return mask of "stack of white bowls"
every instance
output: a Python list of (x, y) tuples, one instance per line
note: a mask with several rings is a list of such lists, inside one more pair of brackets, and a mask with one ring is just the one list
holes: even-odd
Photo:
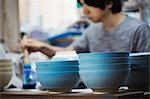
[(0, 59), (0, 90), (2, 91), (4, 87), (8, 84), (11, 79), (12, 75), (12, 60), (4, 59)]
[(79, 72), (81, 79), (85, 84), (88, 88), (92, 88), (95, 91), (114, 92), (118, 91), (119, 87), (120, 87), (125, 84), (128, 78), (130, 70), (129, 53), (127, 52), (96, 52), (94, 53), (83, 53), (79, 54)]

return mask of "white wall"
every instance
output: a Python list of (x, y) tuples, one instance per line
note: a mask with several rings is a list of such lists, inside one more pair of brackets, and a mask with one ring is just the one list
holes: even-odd
[[(79, 18), (77, 11), (76, 4), (77, 3), (76, 0), (19, 0), (20, 2), (20, 10), (21, 12), (20, 11), (21, 22), (23, 24), (29, 23), (32, 26), (39, 25), (42, 29), (42, 27), (47, 28), (55, 27), (56, 28), (61, 29), (66, 27), (78, 20)], [(23, 12), (25, 12), (26, 13), (21, 13)], [(28, 10), (28, 14), (27, 12)]]

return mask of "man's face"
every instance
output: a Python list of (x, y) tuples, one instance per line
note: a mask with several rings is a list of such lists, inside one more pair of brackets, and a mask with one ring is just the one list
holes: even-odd
[(101, 8), (91, 7), (93, 6), (89, 6), (83, 2), (85, 1), (83, 0), (81, 0), (81, 2), (83, 5), (83, 9), (84, 13), (88, 16), (90, 20), (96, 23), (99, 22), (101, 22), (104, 17), (105, 17), (106, 11), (104, 10), (99, 9)]

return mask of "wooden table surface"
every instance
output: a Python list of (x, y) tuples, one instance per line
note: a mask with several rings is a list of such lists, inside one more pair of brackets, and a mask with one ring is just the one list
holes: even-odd
[[(90, 93), (84, 92), (72, 92), (68, 93), (52, 92), (47, 91), (33, 90), (19, 90), (17, 91), (8, 91), (0, 92), (0, 99), (129, 99), (129, 94), (131, 95), (132, 94), (134, 95), (134, 99), (136, 99), (137, 96), (138, 98), (139, 99), (150, 99), (149, 96), (145, 95), (147, 96), (145, 97), (143, 92), (140, 91), (136, 92), (132, 93), (134, 92), (122, 93), (110, 94), (102, 92), (94, 92)], [(130, 96), (130, 99), (133, 99), (133, 95), (132, 97)], [(124, 96), (126, 97), (123, 97)]]

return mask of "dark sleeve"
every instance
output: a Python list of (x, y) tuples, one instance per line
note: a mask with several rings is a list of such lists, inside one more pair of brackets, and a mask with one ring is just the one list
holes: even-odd
[(132, 51), (137, 52), (150, 52), (150, 27), (147, 25), (141, 25), (143, 26), (139, 26), (139, 27), (134, 35), (133, 39), (132, 50)]
[(75, 50), (76, 50), (77, 53), (89, 52), (88, 43), (88, 38), (87, 33), (89, 32), (88, 29), (84, 31), (80, 38), (74, 41), (70, 46)]

